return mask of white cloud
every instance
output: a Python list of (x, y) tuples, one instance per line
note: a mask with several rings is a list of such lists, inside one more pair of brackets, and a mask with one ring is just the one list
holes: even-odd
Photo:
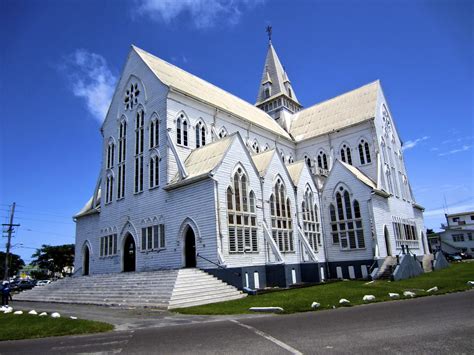
[(414, 140), (410, 140), (404, 143), (402, 149), (403, 151), (414, 148), (417, 144), (430, 138), (428, 137), (430, 136), (423, 136), (425, 137), (418, 138)]
[(424, 214), (425, 217), (442, 216), (447, 212), (450, 214), (457, 213), (474, 210), (474, 204), (470, 203), (472, 204), (467, 204), (455, 206), (448, 206), (447, 209), (443, 208), (425, 211)]
[(454, 149), (451, 150), (443, 153), (439, 153), (438, 156), (445, 156), (454, 154), (470, 150), (472, 147), (472, 145), (463, 145), (462, 147)]
[(264, 2), (266, 0), (136, 0), (139, 4), (138, 10), (138, 14), (143, 15), (147, 15), (153, 19), (160, 20), (167, 24), (170, 23), (183, 13), (191, 17), (193, 25), (199, 29), (211, 28), (219, 24), (235, 25), (239, 22), (243, 11), (250, 9)]
[(110, 70), (104, 57), (98, 54), (83, 49), (79, 49), (66, 58), (66, 62), (63, 68), (71, 83), (71, 88), (74, 95), (84, 99), (90, 113), (101, 123), (103, 122), (111, 101), (117, 79)]

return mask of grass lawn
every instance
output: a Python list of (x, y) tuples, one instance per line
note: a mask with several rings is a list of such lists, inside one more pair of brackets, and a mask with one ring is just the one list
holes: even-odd
[(30, 315), (26, 314), (20, 315), (6, 314), (0, 313), (0, 341), (39, 338), (55, 336), (72, 335), (103, 332), (113, 330), (113, 325), (105, 323), (86, 320), (75, 320), (68, 318), (62, 318), (40, 317), (37, 315)]
[(282, 307), (285, 313), (289, 313), (311, 311), (311, 302), (317, 302), (321, 304), (320, 309), (339, 307), (339, 299), (344, 298), (350, 300), (352, 306), (364, 303), (362, 299), (364, 295), (370, 294), (375, 296), (377, 302), (390, 300), (388, 293), (392, 292), (399, 293), (403, 299), (403, 291), (412, 291), (416, 293), (417, 297), (430, 295), (424, 291), (437, 285), (439, 290), (436, 294), (464, 291), (471, 288), (465, 283), (474, 279), (474, 262), (462, 262), (464, 263), (451, 264), (449, 268), (421, 275), (415, 278), (392, 282), (383, 280), (370, 283), (366, 281), (338, 281), (305, 288), (286, 290), (253, 296), (237, 300), (187, 308), (176, 309), (175, 311), (184, 314), (203, 314), (208, 315), (254, 313), (249, 311), (249, 307), (266, 307), (271, 306)]

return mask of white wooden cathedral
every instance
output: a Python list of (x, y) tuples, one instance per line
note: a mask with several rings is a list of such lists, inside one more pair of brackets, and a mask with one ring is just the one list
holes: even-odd
[(75, 267), (77, 275), (147, 271), (198, 267), (239, 288), (289, 287), (293, 284), (319, 281), (329, 278), (367, 278), (390, 257), (409, 252), (421, 262), (428, 253), (422, 207), (415, 202), (403, 158), (402, 145), (379, 80), (304, 109), (300, 102), (270, 40), (255, 106), (139, 48), (132, 46), (101, 131), (103, 137), (101, 173), (92, 198), (76, 216), (76, 250)]

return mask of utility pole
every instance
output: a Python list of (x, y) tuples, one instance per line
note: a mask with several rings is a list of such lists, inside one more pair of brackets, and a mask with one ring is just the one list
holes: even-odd
[(9, 258), (11, 243), (11, 238), (14, 231), (13, 228), (14, 227), (20, 226), (20, 224), (15, 224), (13, 223), (16, 204), (15, 201), (12, 206), (11, 212), (10, 215), (10, 220), (8, 224), (2, 224), (2, 226), (7, 226), (8, 228), (6, 232), (8, 233), (7, 238), (6, 250), (5, 263), (5, 267), (4, 280), (9, 280)]

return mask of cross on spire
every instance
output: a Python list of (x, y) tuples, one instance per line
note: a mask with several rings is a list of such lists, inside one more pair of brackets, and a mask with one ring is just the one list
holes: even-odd
[(267, 33), (269, 38), (269, 42), (271, 42), (272, 32), (272, 27), (273, 26), (269, 25), (266, 27), (266, 31)]

